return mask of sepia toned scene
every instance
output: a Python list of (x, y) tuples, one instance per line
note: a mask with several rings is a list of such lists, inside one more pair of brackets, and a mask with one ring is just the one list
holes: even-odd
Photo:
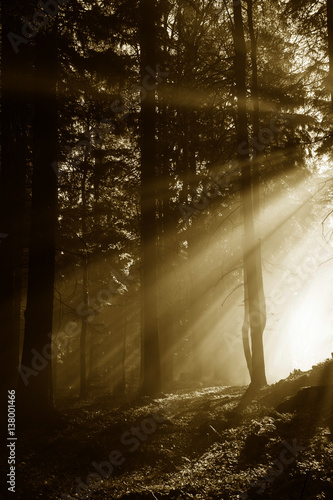
[(330, 500), (333, 493), (333, 0), (2, 0), (1, 5), (1, 97), (0, 232), (1, 499), (28, 500), (246, 500)]

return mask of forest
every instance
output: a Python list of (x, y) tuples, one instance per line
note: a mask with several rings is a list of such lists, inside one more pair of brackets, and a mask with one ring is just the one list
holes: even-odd
[(111, 499), (146, 500), (331, 499), (333, 494), (333, 172), (333, 0), (1, 0), (1, 99), (0, 232), (1, 499)]

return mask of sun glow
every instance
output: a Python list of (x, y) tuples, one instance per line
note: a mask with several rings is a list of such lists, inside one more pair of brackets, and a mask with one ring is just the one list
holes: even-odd
[[(272, 383), (286, 376), (295, 369), (308, 370), (312, 365), (330, 357), (333, 350), (333, 312), (331, 306), (333, 295), (333, 253), (332, 246), (323, 239), (321, 223), (327, 212), (327, 208), (314, 216), (313, 211), (315, 204), (313, 196), (322, 184), (322, 179), (314, 176), (309, 181), (301, 182), (296, 190), (294, 200), (289, 200), (289, 208), (285, 197), (284, 201), (280, 195), (267, 207), (263, 219), (271, 222), (264, 224), (266, 249), (275, 244), (277, 249), (273, 263), (263, 260), (267, 311), (267, 323), (265, 333), (266, 364), (268, 381)], [(276, 221), (272, 224), (271, 216), (274, 212)]]
[(293, 308), (289, 308), (286, 312), (286, 338), (289, 339), (293, 366), (302, 370), (306, 370), (311, 369), (312, 365), (329, 357), (333, 351), (333, 311), (331, 305), (333, 294), (332, 286), (333, 274), (333, 264), (331, 263), (317, 269), (317, 270), (304, 287), (297, 295), (295, 299)]

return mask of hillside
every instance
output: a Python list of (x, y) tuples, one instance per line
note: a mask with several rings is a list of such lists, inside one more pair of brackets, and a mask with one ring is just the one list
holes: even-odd
[[(17, 460), (17, 491), (15, 497), (23, 500), (72, 498), (111, 499), (226, 499), (266, 498), (273, 499), (316, 499), (333, 498), (333, 467), (333, 402), (331, 385), (333, 381), (333, 360), (328, 360), (307, 372), (294, 372), (286, 379), (265, 388), (255, 395), (247, 395), (245, 387), (205, 387), (194, 390), (178, 389), (176, 393), (164, 394), (158, 399), (144, 398), (132, 401), (116, 401), (106, 392), (97, 394), (88, 401), (63, 400), (58, 403), (66, 425), (51, 425), (49, 429), (31, 429), (18, 435)], [(88, 479), (91, 483), (89, 491), (86, 485)]]

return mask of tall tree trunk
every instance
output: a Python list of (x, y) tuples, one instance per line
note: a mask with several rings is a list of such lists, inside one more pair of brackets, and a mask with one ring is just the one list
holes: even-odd
[[(259, 319), (261, 323), (260, 326), (263, 335), (266, 324), (266, 304), (264, 290), (262, 270), (261, 237), (261, 232), (258, 228), (260, 224), (260, 168), (264, 156), (262, 150), (258, 150), (253, 157), (252, 166), (252, 181), (253, 203), (253, 211), (255, 224), (257, 224), (257, 240), (255, 249), (258, 272), (258, 283), (259, 305), (260, 314)], [(253, 107), (253, 126), (254, 136), (258, 138), (260, 134), (260, 107), (259, 96), (258, 75), (257, 52), (257, 39), (255, 35), (253, 17), (253, 0), (247, 0), (248, 4), (248, 21), (251, 43), (252, 86), (251, 91)]]
[(125, 360), (126, 338), (127, 321), (128, 321), (126, 310), (126, 300), (124, 296), (120, 295), (118, 297), (118, 304), (114, 306), (113, 319), (114, 326), (112, 338), (112, 379), (113, 381), (112, 394), (118, 396), (123, 395), (125, 391)]
[[(161, 361), (162, 387), (169, 389), (173, 379), (173, 372), (175, 345), (175, 330), (174, 326), (176, 302), (175, 292), (177, 288), (174, 271), (175, 249), (174, 237), (176, 225), (176, 220), (172, 208), (173, 204), (170, 200), (171, 195), (170, 184), (170, 171), (169, 162), (171, 145), (169, 139), (170, 129), (169, 131), (168, 115), (170, 111), (169, 103), (159, 93), (159, 86), (157, 92), (159, 104), (158, 120), (159, 130), (159, 147), (158, 164), (160, 168), (159, 177), (160, 195), (158, 199), (159, 207), (159, 273), (158, 277), (159, 293), (159, 324), (161, 348)], [(162, 46), (159, 46), (161, 57), (166, 57), (169, 49), (167, 42), (169, 4), (163, 0), (159, 5), (162, 19), (160, 25)]]
[(252, 368), (252, 358), (250, 342), (250, 334), (249, 336), (250, 328), (249, 307), (248, 290), (246, 273), (244, 268), (243, 272), (244, 276), (244, 316), (242, 328), (242, 338), (243, 348), (248, 370), (251, 378)]
[(161, 336), (161, 365), (163, 386), (169, 387), (173, 380), (173, 361), (175, 349), (174, 316), (176, 280), (174, 278), (173, 257), (173, 247), (174, 243), (172, 239), (170, 231), (173, 226), (170, 217), (169, 208), (164, 205), (162, 209), (163, 211), (163, 225), (162, 232), (160, 236), (160, 249), (161, 257), (159, 279), (159, 325)]
[(173, 378), (174, 336), (174, 312), (175, 290), (176, 284), (174, 278), (173, 266), (174, 256), (173, 251), (174, 245), (173, 236), (175, 224), (170, 204), (170, 182), (169, 159), (169, 147), (166, 112), (167, 110), (167, 104), (160, 106), (159, 114), (160, 152), (158, 159), (160, 170), (159, 184), (160, 188), (159, 205), (159, 272), (158, 276), (159, 294), (159, 323), (161, 354), (161, 365), (162, 387), (170, 388)]
[[(86, 346), (88, 330), (88, 323), (86, 317), (82, 315), (80, 343), (80, 398), (87, 398), (87, 386), (86, 353)], [(82, 235), (84, 242), (87, 233), (86, 220), (86, 213), (87, 209), (86, 204), (86, 188), (87, 166), (85, 158), (83, 168), (84, 168), (83, 172), (81, 185), (82, 207)], [(85, 254), (83, 259), (82, 268), (82, 283), (83, 301), (86, 311), (88, 308), (89, 303), (88, 288), (88, 248), (84, 249)]]
[(2, 22), (1, 39), (1, 161), (0, 184), (0, 306), (1, 328), (1, 345), (0, 364), (2, 371), (0, 379), (1, 395), (7, 402), (7, 390), (16, 388), (18, 376), (20, 333), (22, 265), (23, 257), (23, 221), (25, 202), (25, 179), (26, 175), (28, 124), (28, 107), (32, 68), (30, 50), (16, 54), (7, 37), (8, 33), (15, 30), (15, 14), (18, 7), (14, 1), (4, 0), (1, 6), (1, 18)]
[(122, 372), (120, 388), (120, 394), (125, 394), (126, 386), (126, 371), (125, 367), (126, 359), (126, 344), (127, 336), (128, 314), (127, 301), (126, 296), (125, 296), (123, 300), (123, 320), (122, 324), (123, 332), (122, 357), (121, 366)]
[[(141, 230), (142, 252), (142, 351), (141, 394), (154, 395), (160, 391), (161, 383), (160, 353), (158, 323), (157, 298), (157, 235), (156, 212), (156, 146), (155, 131), (156, 127), (155, 104), (155, 90), (147, 90), (147, 95), (141, 104)], [(141, 78), (145, 78), (147, 66), (156, 68), (155, 53), (155, 38), (156, 6), (154, 0), (140, 0), (140, 35), (141, 57)]]
[(328, 87), (329, 90), (331, 94), (332, 109), (333, 107), (333, 0), (327, 0), (327, 20), (328, 40), (328, 44), (329, 64)]
[(162, 385), (168, 387), (173, 379), (173, 364), (174, 334), (173, 330), (174, 324), (174, 316), (173, 305), (174, 295), (173, 270), (172, 262), (173, 258), (172, 250), (173, 244), (171, 233), (173, 228), (171, 212), (169, 204), (169, 175), (167, 157), (162, 156), (159, 160), (161, 167), (161, 188), (162, 194), (159, 201), (159, 270), (158, 278), (159, 290), (159, 322), (161, 353), (161, 363)]
[[(35, 112), (33, 128), (33, 168), (31, 222), (29, 252), (29, 268), (27, 302), (25, 317), (25, 328), (18, 394), (18, 401), (22, 406), (22, 411), (35, 417), (44, 418), (53, 406), (51, 385), (52, 381), (50, 346), (52, 334), (53, 302), (55, 259), (55, 237), (57, 222), (57, 178), (51, 165), (57, 156), (57, 115), (56, 92), (57, 68), (56, 35), (57, 31), (56, 22), (46, 31), (35, 36), (35, 93), (34, 106)], [(30, 370), (30, 375), (27, 379), (27, 370)]]
[[(83, 315), (81, 324), (80, 347), (80, 397), (84, 399), (87, 397), (87, 386), (86, 353), (86, 348), (88, 328), (88, 324), (87, 320)], [(87, 274), (88, 260), (87, 256), (85, 256), (83, 261), (82, 268), (82, 280), (83, 302), (85, 306), (85, 309), (87, 309), (89, 304), (88, 295), (88, 278)]]
[[(203, 375), (202, 356), (202, 347), (203, 333), (200, 328), (199, 321), (201, 314), (204, 314), (204, 310), (200, 287), (198, 285), (197, 274), (194, 264), (197, 253), (197, 249), (198, 243), (192, 226), (187, 226), (187, 240), (188, 246), (187, 250), (188, 258), (190, 291), (189, 302), (189, 320), (191, 343), (193, 359), (192, 371), (194, 380), (200, 381)], [(185, 124), (188, 131), (185, 135), (185, 139), (188, 143), (187, 147), (188, 151), (188, 181), (187, 179), (188, 190), (192, 185), (192, 193), (194, 194), (196, 187), (195, 183), (196, 173), (195, 139), (194, 134), (195, 115), (186, 113), (186, 119)]]
[[(247, 286), (249, 314), (249, 319), (251, 335), (252, 353), (251, 386), (257, 388), (266, 384), (263, 342), (263, 313), (260, 309), (260, 297), (261, 267), (258, 262), (256, 249), (257, 245), (254, 226), (254, 215), (252, 193), (252, 177), (250, 157), (248, 150), (244, 155), (244, 148), (237, 147), (237, 153), (239, 165), (242, 173), (241, 182), (241, 192), (243, 209), (244, 227), (245, 232), (243, 257), (244, 263), (244, 274), (246, 278)], [(248, 135), (248, 130), (246, 96), (246, 50), (242, 14), (242, 1), (233, 4), (234, 18), (234, 32), (233, 30), (235, 53), (234, 64), (236, 84), (237, 112), (236, 130), (237, 134), (237, 143), (248, 146), (249, 142)]]
[[(257, 52), (257, 40), (255, 34), (253, 18), (253, 0), (247, 0), (248, 25), (251, 43), (251, 56), (252, 78), (251, 93), (253, 112), (253, 134), (258, 139), (260, 130), (260, 115), (259, 100), (258, 77)], [(252, 186), (253, 212), (254, 220), (259, 224), (260, 206), (260, 170), (262, 151), (256, 151), (252, 160)], [(246, 360), (250, 375), (252, 370), (252, 359), (249, 335), (250, 324), (249, 319), (248, 289), (246, 274), (244, 270), (244, 320), (242, 330), (243, 347)], [(258, 288), (260, 317), (257, 319), (261, 321), (261, 328), (264, 332), (266, 321), (266, 308), (261, 266), (261, 245), (260, 240), (257, 241), (255, 250), (258, 269)]]

